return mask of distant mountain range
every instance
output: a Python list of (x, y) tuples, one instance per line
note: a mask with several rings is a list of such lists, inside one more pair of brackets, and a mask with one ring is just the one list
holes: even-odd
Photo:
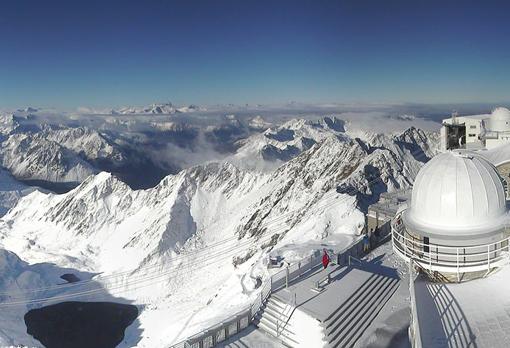
[[(108, 294), (144, 306), (138, 319), (144, 330), (142, 340), (128, 330), (122, 346), (168, 346), (178, 337), (182, 338), (225, 318), (248, 304), (256, 294), (256, 279), (269, 277), (265, 262), (269, 253), (281, 253), (288, 261), (304, 256), (323, 245), (341, 248), (358, 235), (364, 226), (363, 210), (383, 192), (409, 187), (421, 166), (437, 152), (437, 134), (411, 127), (401, 132), (385, 133), (360, 128), (339, 118), (325, 117), (315, 120), (294, 119), (279, 125), (270, 125), (261, 117), (240, 120), (234, 115), (227, 115), (216, 125), (202, 129), (189, 125), (168, 125), (159, 130), (128, 135), (83, 127), (45, 126), (36, 130), (15, 119), (5, 119), (0, 154), (4, 166), (16, 175), (53, 180), (70, 178), (81, 183), (73, 190), (59, 195), (39, 191), (17, 195), (13, 208), (0, 220), (0, 246), (16, 254), (0, 254), (0, 266), (4, 259), (13, 268), (0, 284), (0, 292), (18, 287), (16, 291), (55, 284), (55, 265), (80, 276), (85, 272), (102, 275), (95, 278), (98, 286), (110, 289)], [(149, 139), (155, 148), (164, 137), (179, 137), (184, 146), (194, 146), (200, 137), (210, 137), (209, 145), (224, 142), (231, 152), (219, 160), (209, 160), (165, 176), (153, 187), (143, 190), (134, 190), (113, 174), (100, 171), (95, 163), (107, 162), (118, 168), (134, 157), (126, 143), (133, 139)], [(23, 324), (11, 324), (8, 331), (0, 331), (0, 343), (34, 345)], [(4, 313), (5, 320), (16, 323), (26, 308), (17, 307)], [(59, 289), (46, 293), (23, 293), (23, 300), (62, 294)], [(88, 296), (88, 300), (104, 299), (102, 293)], [(257, 133), (250, 131), (254, 124), (264, 124)], [(161, 329), (161, 318), (166, 318), (164, 329)], [(39, 268), (30, 268), (26, 265), (40, 264)], [(200, 311), (200, 320), (192, 319)], [(128, 271), (122, 278), (115, 275)]]
[(116, 115), (118, 114), (122, 115), (135, 114), (158, 114), (156, 115), (165, 114), (185, 113), (201, 111), (205, 111), (207, 109), (194, 105), (177, 107), (170, 103), (163, 103), (159, 104), (151, 104), (150, 106), (142, 107), (125, 107), (115, 110), (111, 110), (110, 114)]

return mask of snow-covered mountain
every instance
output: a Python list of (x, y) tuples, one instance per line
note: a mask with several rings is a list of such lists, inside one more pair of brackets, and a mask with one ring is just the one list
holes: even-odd
[(184, 113), (201, 111), (205, 111), (205, 109), (198, 106), (192, 104), (188, 106), (183, 106), (179, 107), (175, 106), (171, 103), (155, 103), (148, 106), (142, 107), (124, 107), (117, 110), (113, 110), (109, 113), (116, 115), (117, 114), (125, 115), (134, 114), (167, 114)]
[(97, 131), (86, 127), (79, 127), (75, 128), (59, 128), (55, 129), (47, 128), (39, 136), (56, 143), (92, 162), (96, 161), (107, 160), (113, 164), (120, 164), (125, 160), (125, 156), (116, 144), (114, 144)]
[(11, 208), (17, 203), (20, 198), (36, 190), (36, 188), (28, 186), (17, 181), (10, 173), (3, 169), (0, 169), (0, 216), (2, 216)]
[[(437, 139), (434, 132), (425, 133), (412, 127), (402, 133), (384, 135), (376, 132), (363, 130), (358, 127), (353, 127), (348, 123), (336, 117), (324, 117), (317, 120), (294, 119), (276, 127), (272, 127), (261, 133), (239, 141), (240, 149), (227, 159), (244, 169), (262, 171), (271, 171), (310, 148), (315, 144), (331, 138), (343, 142), (348, 142), (357, 139), (367, 148), (382, 147), (389, 147), (394, 151), (396, 146), (406, 146), (410, 150), (416, 150), (415, 146), (430, 147), (434, 152), (435, 141), (426, 143), (426, 139)], [(418, 145), (407, 145), (406, 140), (411, 144), (420, 144)]]
[(16, 178), (26, 180), (37, 180), (60, 183), (63, 182), (80, 182), (89, 176), (97, 172), (95, 168), (70, 150), (59, 144), (49, 139), (41, 133), (16, 133), (0, 144), (0, 159), (3, 167), (7, 168)]
[[(35, 192), (23, 198), (0, 220), (0, 244), (30, 263), (47, 262), (85, 272), (100, 272), (112, 278), (95, 277), (95, 281), (110, 289), (109, 293), (132, 301), (143, 308), (139, 320), (145, 331), (141, 339), (128, 334), (125, 344), (146, 347), (167, 345), (196, 331), (246, 305), (255, 294), (255, 277), (268, 277), (264, 262), (268, 253), (280, 250), (288, 260), (310, 252), (322, 243), (341, 248), (358, 234), (364, 226), (363, 205), (381, 192), (410, 186), (419, 168), (435, 151), (430, 135), (413, 127), (397, 135), (369, 134), (363, 139), (350, 137), (341, 120), (328, 118), (315, 122), (297, 120), (250, 138), (239, 151), (237, 156), (226, 161), (199, 165), (168, 176), (154, 188), (134, 191), (110, 174), (102, 173), (89, 177), (73, 190), (62, 195)], [(283, 151), (292, 145), (298, 150), (286, 160), (279, 156), (280, 165), (274, 171), (261, 171), (238, 167), (241, 160), (254, 156), (264, 161), (270, 161), (262, 151), (267, 144)], [(21, 330), (16, 339), (17, 343), (30, 342)], [(127, 270), (136, 270), (122, 277), (114, 275)], [(142, 286), (141, 281), (151, 276), (148, 285)], [(13, 319), (20, 312), (12, 312)]]
[(248, 126), (253, 129), (255, 130), (264, 131), (272, 126), (272, 124), (264, 119), (262, 116), (258, 115), (249, 120)]
[(336, 118), (333, 119), (325, 117), (317, 121), (300, 119), (294, 119), (287, 122), (280, 126), (270, 128), (261, 133), (240, 141), (241, 147), (229, 160), (243, 168), (252, 170), (269, 171), (273, 170), (283, 163), (295, 157), (315, 144), (327, 138), (334, 137), (346, 138), (344, 132), (343, 125), (343, 121)]

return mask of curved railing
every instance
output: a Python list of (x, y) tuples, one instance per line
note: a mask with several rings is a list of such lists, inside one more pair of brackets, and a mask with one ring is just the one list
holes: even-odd
[(429, 243), (424, 243), (419, 239), (413, 238), (407, 233), (404, 225), (401, 219), (397, 216), (391, 223), (393, 250), (408, 262), (412, 258), (415, 264), (426, 270), (450, 273), (455, 273), (459, 275), (466, 272), (489, 271), (493, 268), (508, 263), (509, 259), (509, 247), (510, 237), (508, 237), (493, 243), (458, 247)]

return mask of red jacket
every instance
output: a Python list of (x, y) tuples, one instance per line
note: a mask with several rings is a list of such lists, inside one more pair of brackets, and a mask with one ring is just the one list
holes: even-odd
[(324, 267), (327, 267), (328, 263), (329, 265), (330, 260), (329, 255), (326, 253), (324, 253), (322, 259), (322, 263)]

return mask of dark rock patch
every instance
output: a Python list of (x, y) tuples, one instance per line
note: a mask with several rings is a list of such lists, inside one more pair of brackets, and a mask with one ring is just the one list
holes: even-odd
[(115, 348), (124, 338), (124, 333), (126, 328), (131, 325), (138, 315), (138, 310), (136, 306), (109, 302), (66, 302), (31, 310), (26, 313), (24, 318), (28, 333), (43, 344), (47, 348), (87, 348), (91, 347), (106, 348)]
[(75, 274), (69, 273), (65, 273), (67, 274), (63, 274), (60, 278), (68, 282), (69, 283), (74, 283), (79, 281), (82, 279), (78, 278)]

